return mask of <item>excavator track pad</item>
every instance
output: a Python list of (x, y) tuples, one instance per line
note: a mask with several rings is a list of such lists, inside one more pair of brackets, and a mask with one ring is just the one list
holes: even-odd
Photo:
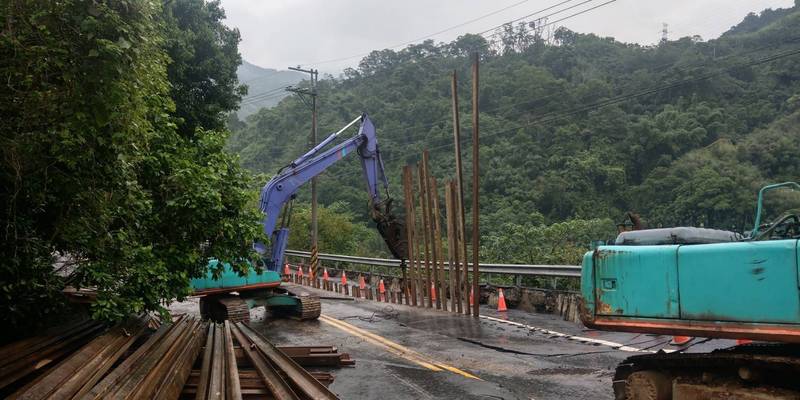
[(201, 314), (203, 318), (212, 320), (219, 323), (228, 320), (232, 323), (243, 322), (250, 323), (250, 318), (249, 307), (246, 301), (237, 296), (216, 296), (212, 297), (204, 297), (200, 299), (200, 306)]
[(319, 297), (315, 296), (298, 296), (298, 305), (296, 309), (296, 314), (291, 317), (302, 321), (305, 320), (314, 320), (318, 319), (321, 313), (321, 303)]

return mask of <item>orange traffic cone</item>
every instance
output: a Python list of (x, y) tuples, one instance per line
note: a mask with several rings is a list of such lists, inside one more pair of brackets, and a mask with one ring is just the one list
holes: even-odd
[(360, 297), (362, 298), (366, 298), (366, 288), (365, 281), (362, 275), (359, 275), (359, 289)]
[(379, 288), (378, 288), (380, 295), (380, 301), (385, 302), (385, 293), (386, 291), (383, 279), (382, 278), (379, 282)]
[(749, 339), (737, 339), (736, 341), (736, 345), (744, 345), (752, 343), (753, 341)]
[(329, 276), (328, 272), (326, 268), (324, 268), (323, 276), (323, 280), (326, 282), (329, 281)]
[(684, 336), (673, 336), (673, 340), (669, 343), (672, 345), (677, 345), (679, 346), (684, 345), (691, 341), (694, 337)]
[(431, 301), (436, 301), (437, 298), (434, 284), (432, 281), (431, 288)]
[(508, 311), (507, 310), (507, 308), (504, 296), (503, 289), (501, 288), (499, 289), (498, 300), (498, 307), (497, 311), (502, 312)]
[(304, 276), (303, 269), (302, 265), (299, 265), (298, 268), (297, 276), (301, 278)]
[(290, 270), (289, 265), (290, 264), (286, 263), (284, 269), (284, 274), (285, 276), (289, 276), (290, 274)]

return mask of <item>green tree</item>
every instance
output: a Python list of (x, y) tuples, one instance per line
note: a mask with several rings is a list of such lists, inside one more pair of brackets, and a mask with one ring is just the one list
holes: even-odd
[[(356, 254), (363, 241), (368, 240), (371, 235), (364, 226), (353, 222), (353, 217), (346, 209), (344, 203), (334, 203), (330, 206), (318, 207), (318, 240), (320, 252), (340, 254)], [(303, 204), (294, 206), (290, 222), (290, 234), (288, 247), (292, 249), (310, 251), (310, 204)]]
[(729, 229), (742, 231), (751, 225), (756, 191), (765, 183), (758, 169), (747, 163), (739, 162), (737, 146), (727, 141), (720, 141), (712, 146), (690, 152), (667, 167), (657, 168), (638, 189), (635, 198), (643, 214), (648, 216), (648, 220), (664, 226), (702, 226)]
[[(93, 317), (112, 320), (143, 310), (164, 310), (163, 302), (188, 294), (188, 278), (204, 273), (207, 258), (214, 255), (242, 267), (253, 239), (261, 238), (249, 175), (239, 167), (237, 159), (222, 150), (228, 133), (197, 123), (191, 136), (179, 134), (172, 99), (167, 72), (169, 59), (164, 49), (164, 27), (159, 21), (163, 11), (157, 3), (144, 0), (96, 2), (71, 1), (13, 2), (0, 9), (0, 18), (7, 22), (0, 38), (0, 73), (6, 86), (0, 93), (1, 184), (0, 199), (3, 203), (0, 274), (1, 320), (7, 327), (6, 337), (47, 322), (63, 301), (59, 294), (65, 282), (98, 288), (98, 300), (92, 307)], [(219, 117), (215, 108), (207, 116)]]
[(596, 219), (582, 220), (575, 219), (549, 225), (522, 225), (514, 223), (505, 224), (499, 231), (484, 238), (480, 257), (497, 262), (505, 263), (538, 264), (577, 265), (581, 263), (583, 255), (589, 249), (591, 241), (612, 239), (616, 233), (615, 226), (611, 219)]
[(179, 130), (184, 135), (191, 135), (198, 128), (219, 130), (225, 127), (226, 114), (237, 109), (242, 97), (247, 91), (245, 86), (239, 84), (235, 70), (243, 62), (237, 48), (241, 37), (238, 30), (227, 27), (223, 22), (225, 15), (219, 0), (164, 0), (163, 15), (166, 32), (164, 46), (171, 60), (167, 67), (168, 75), (171, 86), (170, 94), (175, 104), (175, 113)]

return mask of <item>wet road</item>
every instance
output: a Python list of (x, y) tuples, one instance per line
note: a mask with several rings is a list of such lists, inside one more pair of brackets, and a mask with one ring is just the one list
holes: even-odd
[[(668, 347), (669, 337), (590, 331), (552, 315), (535, 314), (511, 310), (504, 317), (489, 308), (482, 308), (480, 319), (443, 312), (363, 300), (323, 299), (323, 314), (319, 321), (300, 321), (270, 318), (262, 307), (251, 310), (252, 326), (278, 345), (334, 345), (357, 361), (355, 366), (329, 370), (337, 377), (330, 388), (343, 399), (612, 399), (611, 382), (616, 365), (625, 358), (638, 353), (614, 349), (613, 343), (629, 345), (635, 349), (655, 350)], [(197, 312), (196, 300), (173, 305), (174, 312)], [(696, 346), (692, 351), (706, 351), (711, 348), (731, 345), (732, 341), (714, 341)], [(330, 297), (331, 292), (318, 292)]]

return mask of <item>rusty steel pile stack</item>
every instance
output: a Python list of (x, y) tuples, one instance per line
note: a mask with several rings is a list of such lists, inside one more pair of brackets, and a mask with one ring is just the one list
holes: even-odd
[(163, 323), (150, 316), (141, 316), (109, 328), (92, 321), (76, 322), (46, 334), (0, 347), (0, 396), (15, 399), (288, 399), (337, 399), (326, 385), (333, 382), (333, 376), (326, 372), (308, 372), (303, 367), (338, 367), (355, 364), (347, 354), (340, 354), (333, 346), (277, 347), (246, 324), (214, 324), (189, 316), (177, 316), (172, 323)]

